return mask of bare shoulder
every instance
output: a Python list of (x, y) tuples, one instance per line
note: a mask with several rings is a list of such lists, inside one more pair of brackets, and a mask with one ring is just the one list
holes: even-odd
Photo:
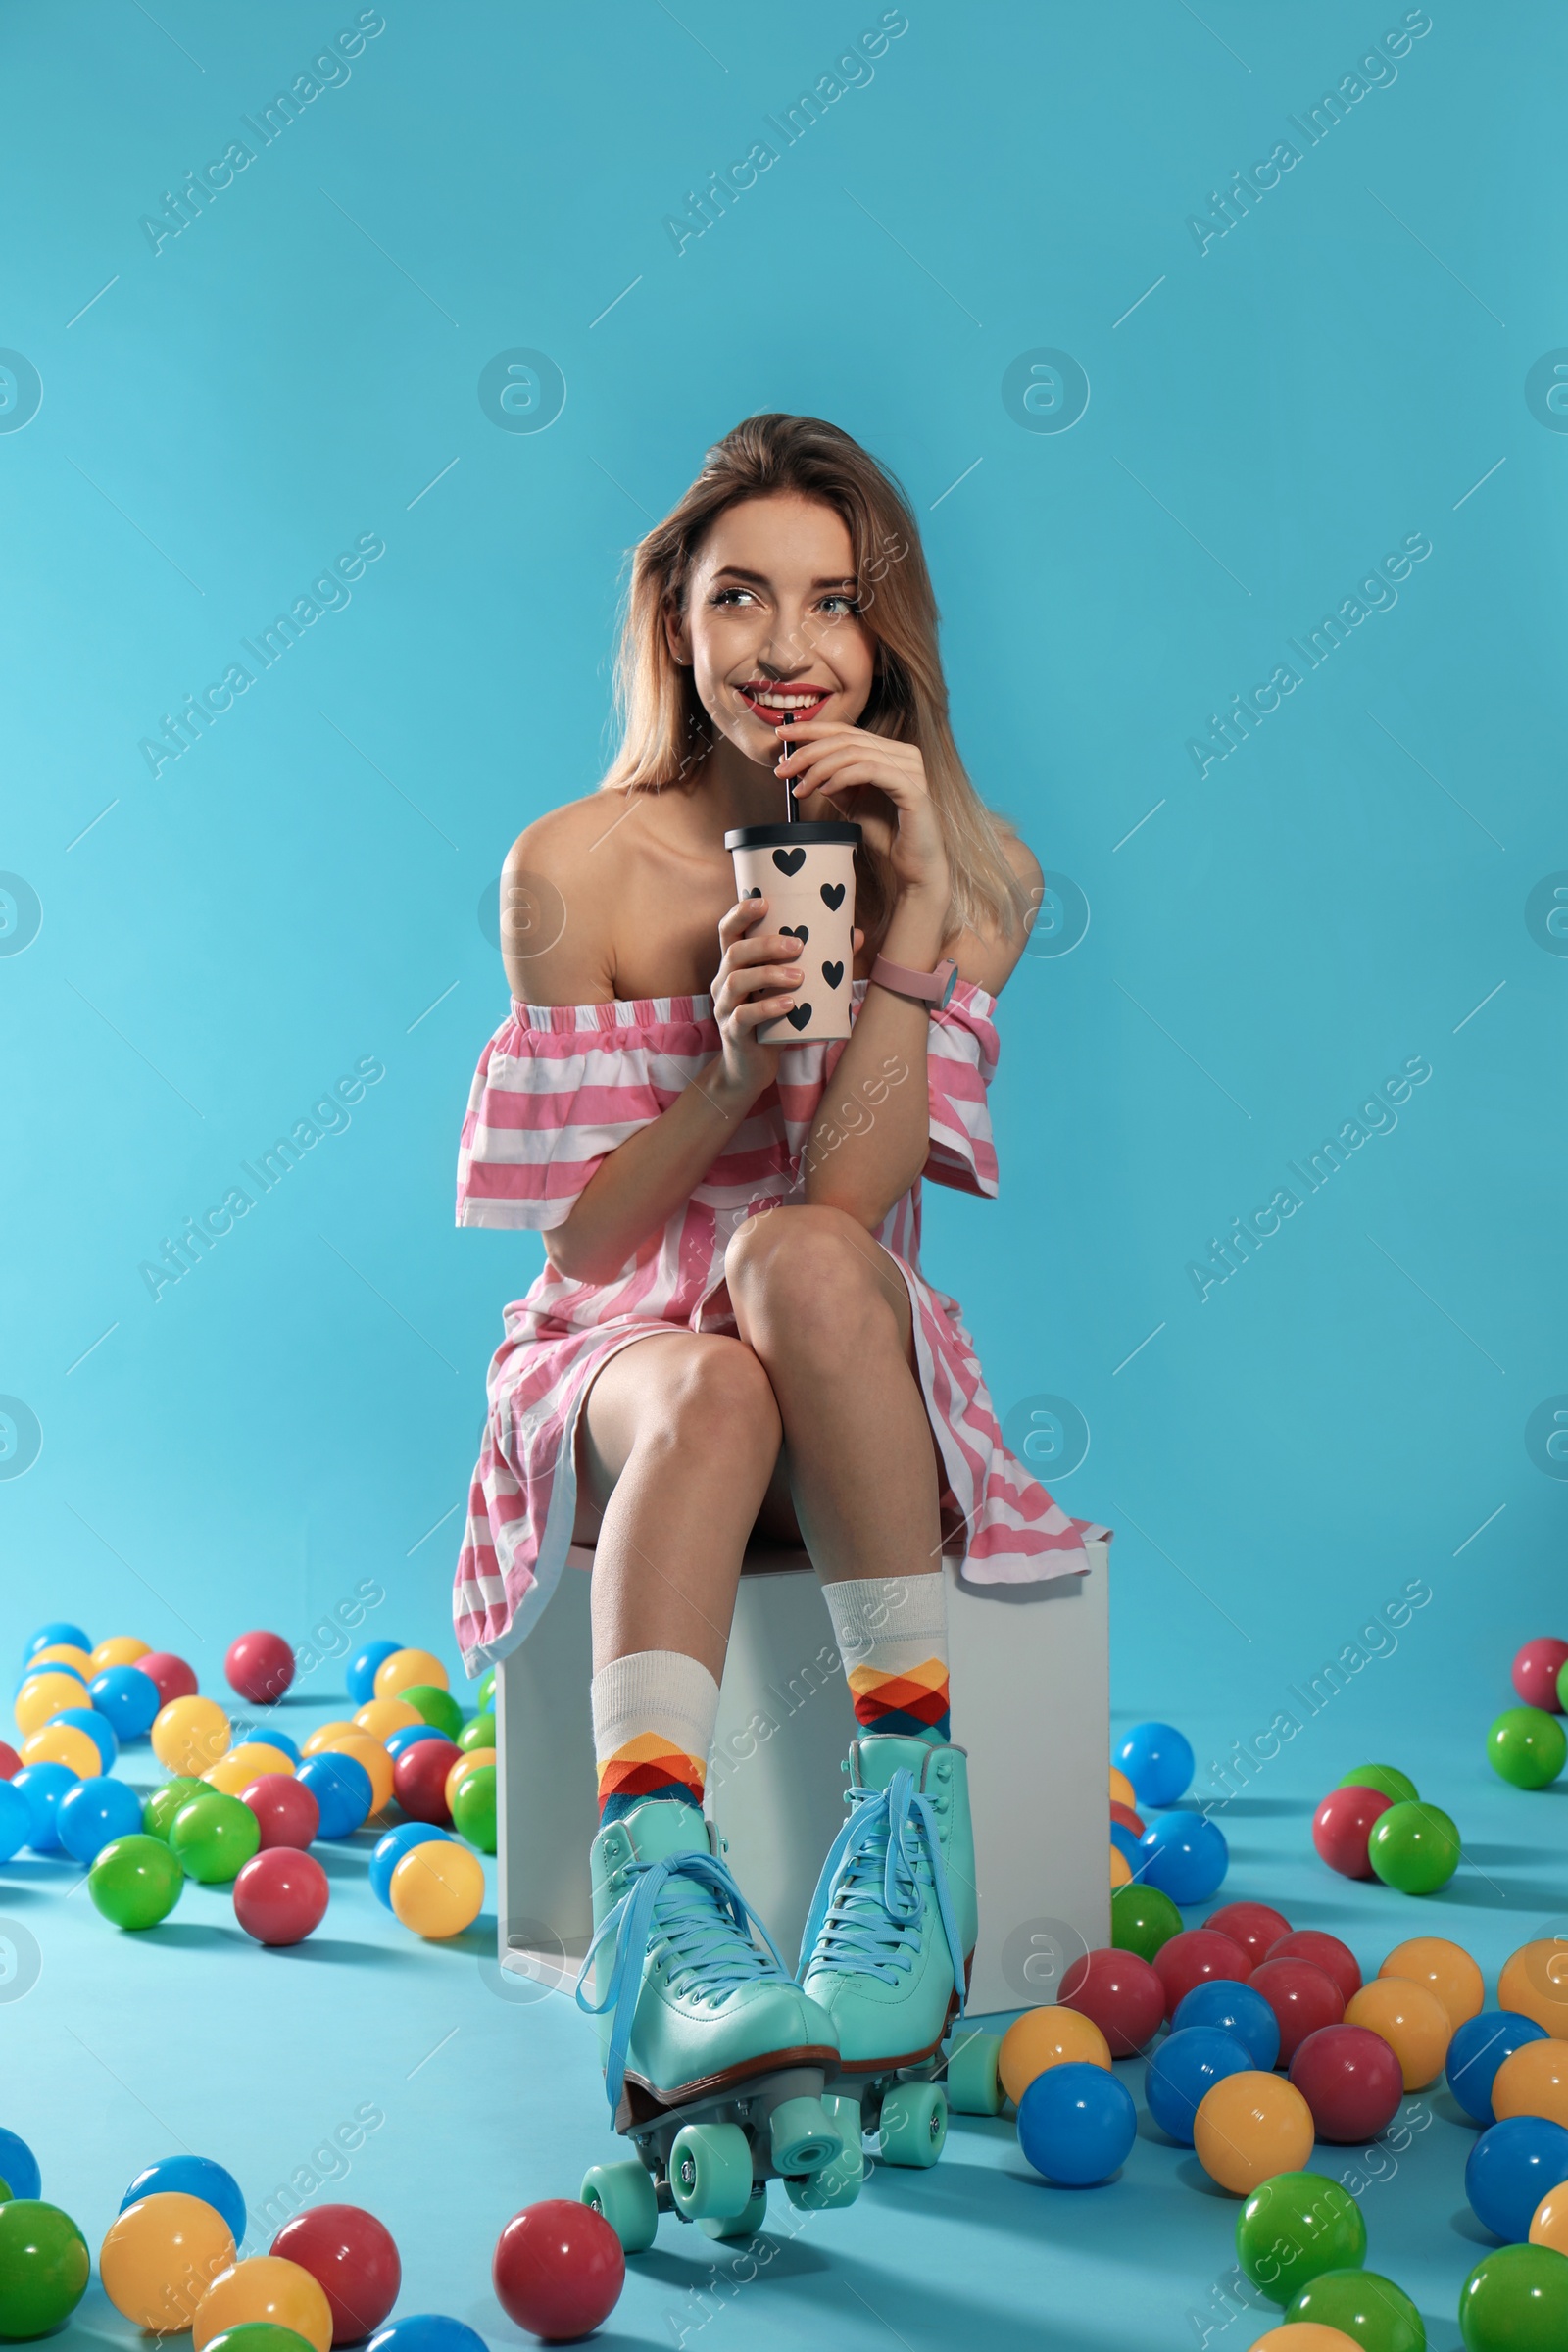
[(501, 878), (501, 945), (509, 986), (518, 1001), (549, 1005), (607, 1002), (613, 996), (609, 912), (612, 900), (613, 849), (598, 854), (623, 812), (623, 794), (597, 791), (539, 817), (522, 831), (507, 857)]
[(1043, 877), (1039, 860), (1005, 820), (997, 819), (1001, 848), (1025, 900), (1025, 911), (1010, 935), (995, 926), (965, 930), (951, 951), (962, 976), (995, 997), (999, 995), (1021, 957), (1036, 911), (1040, 906)]

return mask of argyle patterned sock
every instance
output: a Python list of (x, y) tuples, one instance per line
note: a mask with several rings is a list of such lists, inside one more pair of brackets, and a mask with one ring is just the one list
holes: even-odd
[(718, 1685), (701, 1662), (675, 1651), (650, 1650), (625, 1655), (594, 1674), (591, 1691), (601, 1820), (616, 1820), (647, 1797), (670, 1797), (701, 1810), (708, 1759), (718, 1704)]
[(950, 1739), (945, 1590), (940, 1571), (911, 1576), (851, 1580), (826, 1584), (824, 1591), (858, 1724), (866, 1732), (922, 1736), (937, 1744)]

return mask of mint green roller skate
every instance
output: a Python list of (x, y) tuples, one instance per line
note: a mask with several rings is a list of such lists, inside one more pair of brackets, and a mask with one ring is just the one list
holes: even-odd
[[(824, 1864), (803, 1936), (800, 1983), (832, 2022), (841, 2056), (831, 2082), (847, 2157), (802, 2185), (797, 2203), (841, 2203), (859, 2153), (860, 2131), (876, 2134), (884, 2162), (921, 2168), (936, 2163), (946, 2138), (948, 2102), (941, 2081), (941, 2045), (951, 2023), (961, 2014), (979, 1921), (965, 1749), (900, 1735), (868, 1735), (851, 1744), (849, 1817)], [(844, 2112), (858, 2103), (858, 2124)]]
[[(589, 2170), (580, 2194), (609, 2220), (629, 2254), (652, 2244), (660, 2212), (673, 2210), (716, 2237), (751, 2235), (762, 2225), (769, 2178), (801, 2182), (844, 2156), (845, 2142), (822, 2097), (826, 2076), (840, 2064), (831, 2022), (792, 1978), (711, 1844), (711, 1828), (692, 1805), (656, 1797), (602, 1827), (591, 1847), (595, 1935), (577, 1983), (577, 2005), (598, 2019), (608, 2096), (615, 2128), (633, 2142), (637, 2158)], [(584, 1997), (590, 1974), (596, 1998)]]

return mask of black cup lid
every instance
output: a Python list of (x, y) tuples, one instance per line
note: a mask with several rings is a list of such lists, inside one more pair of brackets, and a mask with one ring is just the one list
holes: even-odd
[(726, 850), (757, 850), (795, 846), (859, 845), (863, 832), (858, 824), (847, 822), (800, 822), (752, 825), (728, 831), (723, 838)]

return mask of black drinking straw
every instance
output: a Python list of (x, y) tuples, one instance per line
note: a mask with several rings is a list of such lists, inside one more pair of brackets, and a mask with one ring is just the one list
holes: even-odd
[[(793, 777), (785, 776), (786, 794), (786, 824), (797, 821), (798, 813), (795, 802), (795, 787)], [(779, 738), (782, 748), (782, 755), (785, 759), (793, 755), (793, 746), (784, 734), (781, 726)]]

